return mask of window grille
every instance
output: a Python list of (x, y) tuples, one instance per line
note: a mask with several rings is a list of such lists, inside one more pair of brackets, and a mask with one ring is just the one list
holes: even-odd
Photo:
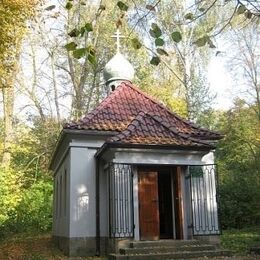
[(133, 223), (134, 220), (133, 215), (133, 172), (132, 165), (122, 164), (110, 164), (106, 171), (109, 177), (109, 207), (110, 237), (122, 238), (125, 237), (133, 237), (134, 232), (133, 231), (134, 224)]
[(219, 218), (218, 213), (218, 207), (217, 180), (216, 165), (205, 165), (201, 166), (188, 166), (190, 182), (191, 199), (192, 215), (192, 219), (193, 235), (213, 235), (220, 234)]

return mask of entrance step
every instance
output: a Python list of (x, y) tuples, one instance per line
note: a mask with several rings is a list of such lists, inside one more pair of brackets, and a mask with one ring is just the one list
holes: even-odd
[(191, 252), (198, 251), (204, 251), (215, 250), (215, 247), (212, 245), (183, 245), (179, 246), (175, 245), (177, 246), (166, 247), (162, 246), (160, 247), (154, 246), (156, 247), (132, 248), (123, 248), (119, 250), (119, 253), (123, 255), (130, 254), (130, 255), (137, 254), (141, 254), (162, 253), (169, 252), (182, 251), (180, 252), (187, 251), (193, 251)]
[(196, 240), (186, 240), (188, 241), (180, 240), (161, 240), (157, 241), (149, 241), (131, 242), (127, 248), (120, 248), (118, 254), (110, 254), (109, 257), (110, 260), (122, 260), (126, 259), (137, 260), (142, 260), (173, 259), (183, 259), (203, 257), (209, 257), (207, 258), (222, 256), (231, 256), (232, 252), (228, 250), (222, 250), (213, 245), (207, 244), (204, 242)]
[(167, 239), (167, 240), (149, 241), (140, 241), (130, 242), (130, 248), (135, 248), (152, 247), (163, 247), (172, 246), (197, 245), (205, 245), (205, 242), (198, 240), (173, 240)]

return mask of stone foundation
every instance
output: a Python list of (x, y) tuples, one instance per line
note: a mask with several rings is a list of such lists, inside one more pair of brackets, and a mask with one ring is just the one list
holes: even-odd
[(119, 238), (112, 238), (108, 239), (108, 253), (117, 253), (119, 252), (119, 248), (126, 247), (128, 247), (130, 242), (134, 241), (134, 240), (130, 238), (129, 239), (125, 238), (127, 239)]

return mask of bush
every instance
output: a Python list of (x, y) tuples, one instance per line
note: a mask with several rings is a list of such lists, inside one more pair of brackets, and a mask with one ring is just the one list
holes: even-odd
[(14, 170), (8, 169), (0, 168), (0, 236), (3, 231), (3, 228), (11, 217), (15, 217), (16, 208), (19, 204), (22, 198), (21, 186), (22, 186), (21, 180), (23, 175), (21, 174), (23, 173), (12, 171)]
[(50, 180), (40, 180), (32, 185), (29, 189), (24, 189), (21, 193), (19, 202), (12, 210), (8, 210), (4, 220), (0, 225), (0, 238), (11, 233), (28, 232), (40, 232), (47, 231), (51, 229), (52, 221), (52, 184)]
[(237, 229), (258, 225), (260, 222), (260, 207), (259, 203), (260, 199), (260, 187), (252, 173), (243, 171), (245, 172), (230, 172), (228, 178), (225, 179), (220, 186), (220, 205), (221, 219), (222, 225), (224, 229), (231, 228), (239, 228)]
[(16, 209), (17, 211), (17, 217), (15, 222), (16, 228), (17, 226), (19, 232), (30, 231), (30, 230), (39, 231), (47, 231), (51, 229), (52, 219), (52, 185), (50, 181), (44, 181), (42, 180), (37, 183), (33, 184), (30, 189), (27, 189), (24, 193), (21, 201)]

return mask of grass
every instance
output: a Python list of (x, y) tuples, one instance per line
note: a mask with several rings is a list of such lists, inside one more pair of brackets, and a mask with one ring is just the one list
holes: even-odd
[(223, 231), (223, 235), (221, 237), (221, 244), (223, 248), (229, 249), (234, 251), (239, 254), (247, 254), (249, 251), (250, 247), (257, 245), (259, 245), (260, 247), (260, 227), (250, 227), (252, 228), (247, 228), (239, 230), (227, 230)]

